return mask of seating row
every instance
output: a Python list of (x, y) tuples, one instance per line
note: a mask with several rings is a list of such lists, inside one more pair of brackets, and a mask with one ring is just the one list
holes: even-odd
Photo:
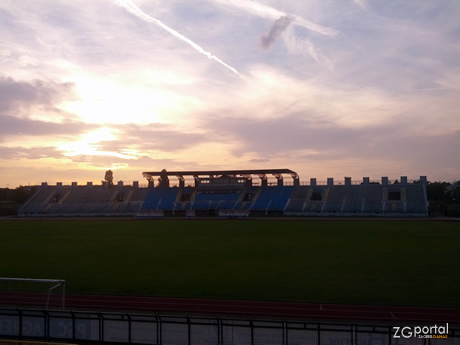
[(194, 210), (198, 211), (215, 210), (243, 210), (250, 212), (281, 212), (288, 215), (370, 215), (403, 214), (426, 215), (428, 206), (424, 184), (391, 185), (389, 186), (369, 184), (355, 185), (297, 186), (286, 186), (246, 187), (240, 190), (218, 191), (201, 190), (193, 187), (149, 188), (136, 188), (129, 186), (105, 188), (101, 186), (82, 187), (42, 186), (20, 209), (20, 215), (48, 215), (52, 216), (67, 215), (134, 215), (138, 212), (153, 211), (179, 211)]

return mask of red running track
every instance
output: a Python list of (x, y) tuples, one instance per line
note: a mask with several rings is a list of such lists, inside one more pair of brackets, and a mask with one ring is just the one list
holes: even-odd
[[(100, 295), (77, 295), (71, 294), (66, 296), (66, 310), (84, 310), (122, 312), (132, 312), (205, 316), (238, 317), (265, 318), (283, 320), (327, 321), (392, 322), (422, 322), (426, 323), (441, 322), (449, 322), (460, 326), (460, 308), (437, 308), (359, 305), (325, 304), (316, 304), (285, 302), (246, 301), (236, 300), (196, 299)], [(43, 308), (45, 298), (37, 298), (37, 294), (31, 294), (25, 293), (20, 296), (16, 294), (0, 293), (0, 305), (4, 306), (27, 307)]]
[(388, 306), (347, 305), (329, 304), (311, 304), (303, 303), (226, 300), (171, 298), (122, 296), (93, 295), (66, 295), (66, 309), (75, 309), (122, 312), (132, 312), (174, 314), (204, 316), (239, 317), (264, 318), (286, 320), (327, 321), (346, 321), (373, 322), (377, 321), (386, 322), (422, 322), (426, 323), (441, 322), (449, 322), (460, 326), (460, 308), (451, 309), (439, 308), (406, 307)]

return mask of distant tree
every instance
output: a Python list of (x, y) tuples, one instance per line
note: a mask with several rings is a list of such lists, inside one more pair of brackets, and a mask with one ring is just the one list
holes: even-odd
[(29, 198), (33, 195), (37, 188), (37, 186), (29, 186), (25, 187), (21, 186), (14, 189), (4, 188), (0, 190), (0, 216), (12, 215), (16, 215), (20, 206)]
[(15, 187), (13, 194), (13, 200), (18, 203), (21, 204), (23, 203), (36, 192), (37, 186), (20, 186), (16, 188)]
[(446, 182), (428, 182), (427, 187), (427, 195), (429, 200), (443, 202), (448, 202), (452, 199), (451, 198), (450, 194), (447, 189), (450, 185), (450, 183)]
[(456, 204), (460, 204), (460, 181), (458, 181), (451, 185), (449, 189), (450, 189), (451, 199), (452, 203)]
[(113, 172), (111, 170), (107, 170), (109, 171), (106, 171), (104, 179), (104, 182), (107, 182), (109, 186), (112, 186), (113, 184)]

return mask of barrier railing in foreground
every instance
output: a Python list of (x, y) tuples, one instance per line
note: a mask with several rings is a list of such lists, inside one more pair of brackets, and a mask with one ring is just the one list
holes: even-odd
[[(0, 339), (9, 339), (52, 342), (62, 342), (84, 344), (143, 344), (166, 345), (307, 345), (394, 345), (409, 344), (426, 345), (431, 344), (460, 345), (460, 327), (452, 325), (407, 325), (347, 324), (322, 323), (295, 321), (279, 321), (223, 318), (169, 316), (123, 313), (105, 313), (78, 311), (60, 311), (24, 309), (0, 309)], [(448, 326), (448, 334), (442, 335), (442, 331)], [(433, 326), (437, 327), (433, 334)], [(415, 334), (419, 330), (423, 334)], [(398, 330), (393, 326), (399, 326)]]

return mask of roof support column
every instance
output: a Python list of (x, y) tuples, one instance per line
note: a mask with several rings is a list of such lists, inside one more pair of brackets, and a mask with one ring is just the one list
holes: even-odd
[(277, 186), (283, 186), (283, 178), (282, 174), (272, 174), (276, 177), (277, 181)]
[(177, 175), (177, 177), (179, 181), (179, 188), (184, 188), (185, 186), (185, 180), (183, 176), (181, 175)]
[(248, 174), (249, 175), (240, 175), (246, 179), (246, 187), (251, 187), (252, 185), (252, 175)]
[(200, 183), (199, 182), (199, 176), (197, 175), (193, 175), (195, 182), (195, 187), (199, 187)]
[(258, 174), (258, 176), (261, 180), (261, 183), (262, 187), (266, 187), (268, 185), (267, 182), (267, 178), (265, 174)]
[(293, 178), (293, 185), (295, 186), (299, 186), (300, 184), (299, 177), (297, 173), (291, 173), (291, 177)]

